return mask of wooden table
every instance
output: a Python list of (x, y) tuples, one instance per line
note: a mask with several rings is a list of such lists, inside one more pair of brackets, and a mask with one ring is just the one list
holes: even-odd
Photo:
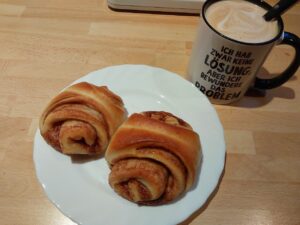
[[(0, 225), (70, 225), (74, 223), (60, 212), (47, 198), (36, 178), (33, 160), (33, 137), (37, 128), (39, 115), (48, 101), (69, 83), (91, 71), (116, 64), (146, 64), (164, 68), (185, 76), (187, 66), (199, 18), (195, 16), (186, 16), (114, 12), (107, 8), (106, 0), (47, 0), (0, 0), (0, 179)], [(214, 105), (224, 126), (227, 148), (227, 157), (225, 170), (219, 186), (206, 205), (181, 224), (230, 225), (293, 225), (300, 224), (300, 84), (298, 71), (296, 75), (281, 87), (266, 92), (264, 97), (246, 97), (238, 103), (228, 106)], [(288, 46), (280, 46), (273, 50), (264, 67), (269, 73), (273, 74), (284, 69), (292, 57), (293, 51)], [(286, 29), (300, 35), (300, 4), (283, 15)]]

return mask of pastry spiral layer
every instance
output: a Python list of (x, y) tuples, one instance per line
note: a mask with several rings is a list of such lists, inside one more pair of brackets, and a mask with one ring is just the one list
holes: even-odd
[(40, 132), (49, 145), (65, 154), (99, 154), (105, 151), (111, 137), (116, 130), (126, 118), (126, 112), (121, 98), (112, 92), (105, 86), (96, 86), (86, 82), (82, 82), (69, 87), (52, 99), (45, 109), (40, 118), (39, 124)]
[(190, 125), (181, 119), (169, 113), (160, 111), (149, 111), (138, 114), (136, 113), (131, 115), (119, 128), (113, 136), (106, 152), (105, 157), (111, 168), (111, 172), (109, 176), (109, 184), (119, 195), (135, 203), (146, 205), (154, 205), (163, 204), (172, 201), (185, 192), (189, 190), (195, 181), (198, 168), (201, 156), (201, 149), (199, 137), (197, 133), (193, 131)]

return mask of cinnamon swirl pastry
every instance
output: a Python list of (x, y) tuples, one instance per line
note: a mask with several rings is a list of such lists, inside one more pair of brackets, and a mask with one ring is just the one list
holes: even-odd
[(197, 133), (193, 131), (191, 126), (186, 122), (170, 113), (159, 111), (149, 111), (138, 114), (136, 113), (131, 115), (119, 128), (113, 136), (106, 152), (105, 157), (111, 168), (111, 172), (109, 176), (109, 184), (119, 195), (133, 202), (144, 205), (155, 205), (164, 204), (172, 201), (191, 188), (196, 178), (199, 164), (201, 157), (201, 149), (199, 137)]
[(48, 144), (64, 154), (99, 154), (105, 151), (111, 137), (116, 130), (126, 118), (126, 112), (121, 98), (112, 92), (105, 86), (101, 86), (99, 87), (86, 82), (82, 82), (69, 87), (52, 99), (41, 115), (39, 123), (40, 132)]

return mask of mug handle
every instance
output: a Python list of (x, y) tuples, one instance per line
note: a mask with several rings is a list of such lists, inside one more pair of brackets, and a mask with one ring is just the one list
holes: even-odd
[(263, 79), (256, 77), (255, 79), (254, 88), (263, 89), (271, 89), (280, 86), (291, 78), (297, 70), (300, 64), (300, 42), (298, 37), (294, 34), (288, 32), (284, 32), (284, 36), (282, 40), (279, 44), (286, 44), (292, 46), (295, 50), (295, 55), (293, 60), (286, 70), (276, 77), (269, 79)]

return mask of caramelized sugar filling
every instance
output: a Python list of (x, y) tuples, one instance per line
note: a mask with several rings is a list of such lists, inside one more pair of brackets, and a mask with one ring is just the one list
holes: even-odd
[(192, 129), (190, 125), (188, 123), (181, 119), (177, 117), (170, 113), (161, 111), (145, 111), (147, 112), (142, 112), (141, 114), (151, 118), (157, 120), (164, 122), (171, 125), (184, 127), (187, 128)]

